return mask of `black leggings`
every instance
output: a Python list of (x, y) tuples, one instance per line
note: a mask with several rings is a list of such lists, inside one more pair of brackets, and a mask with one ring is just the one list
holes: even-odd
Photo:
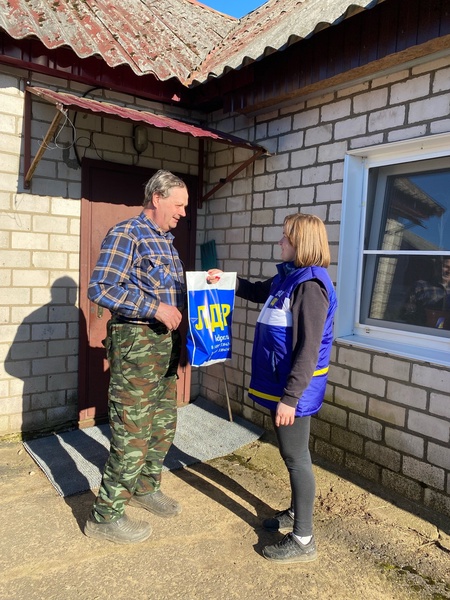
[[(294, 512), (294, 534), (301, 536), (308, 536), (313, 534), (313, 512), (315, 496), (315, 480), (309, 448), (310, 426), (311, 416), (306, 417), (296, 417), (293, 425), (276, 427), (274, 422), (275, 432), (277, 436), (280, 453), (285, 463), (289, 473), (291, 488), (291, 508)], [(275, 413), (271, 414), (274, 421)]]

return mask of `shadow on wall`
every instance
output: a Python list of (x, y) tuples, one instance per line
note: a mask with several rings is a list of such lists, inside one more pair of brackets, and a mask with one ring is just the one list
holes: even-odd
[[(25, 434), (50, 431), (60, 426), (70, 424), (77, 421), (78, 341), (81, 327), (85, 327), (83, 314), (75, 305), (78, 287), (72, 278), (66, 276), (56, 279), (52, 286), (50, 302), (31, 312), (20, 324), (5, 360), (5, 369), (8, 374), (23, 381), (22, 406), (11, 405), (10, 414), (18, 415), (17, 420), (21, 422), (20, 430)], [(18, 423), (13, 433), (20, 431)]]

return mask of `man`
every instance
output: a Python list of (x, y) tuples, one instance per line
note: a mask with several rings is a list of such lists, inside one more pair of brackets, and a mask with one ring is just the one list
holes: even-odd
[(105, 343), (110, 369), (109, 400), (109, 417), (112, 435), (110, 453), (105, 466), (98, 495), (84, 529), (86, 536), (122, 543), (142, 542), (151, 535), (151, 526), (144, 521), (132, 521), (124, 512), (128, 503), (164, 517), (176, 516), (181, 509), (178, 503), (164, 494), (160, 488), (163, 462), (175, 436), (176, 418), (176, 381), (181, 343), (177, 329), (181, 321), (186, 292), (182, 265), (173, 243), (173, 236), (170, 232), (186, 214), (188, 195), (185, 183), (170, 172), (160, 170), (146, 183), (143, 213), (113, 227), (103, 240), (99, 257), (88, 288), (89, 299), (110, 310), (112, 317), (108, 322)]
[(440, 257), (436, 262), (433, 258), (429, 263), (429, 278), (416, 281), (409, 294), (403, 310), (402, 316), (407, 323), (448, 330), (450, 329), (450, 257)]

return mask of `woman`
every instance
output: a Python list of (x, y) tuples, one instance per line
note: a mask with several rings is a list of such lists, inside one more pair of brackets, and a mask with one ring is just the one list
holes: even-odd
[[(263, 549), (264, 558), (281, 563), (289, 563), (313, 561), (317, 556), (312, 523), (315, 492), (315, 481), (309, 449), (310, 419), (321, 407), (325, 392), (332, 341), (332, 322), (336, 307), (336, 293), (326, 269), (331, 262), (326, 228), (317, 216), (299, 213), (286, 217), (280, 242), (282, 263), (277, 266), (277, 275), (267, 281), (253, 283), (238, 277), (237, 296), (258, 303), (264, 303), (256, 325), (252, 357), (252, 370), (249, 393), (251, 399), (270, 410), (281, 454), (289, 473), (291, 489), (291, 506), (262, 523), (270, 531), (289, 532), (281, 541)], [(208, 272), (208, 280), (213, 283), (221, 272), (214, 269)]]

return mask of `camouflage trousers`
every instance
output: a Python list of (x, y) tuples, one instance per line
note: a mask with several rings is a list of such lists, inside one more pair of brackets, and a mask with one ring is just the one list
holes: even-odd
[(104, 468), (101, 485), (93, 509), (93, 518), (98, 521), (113, 521), (123, 516), (126, 505), (133, 494), (146, 494), (159, 490), (163, 461), (173, 441), (175, 433), (177, 415), (176, 402), (176, 382), (181, 343), (179, 332), (170, 333), (163, 325), (152, 326), (120, 323), (109, 320), (105, 342), (110, 369), (109, 400), (109, 418), (112, 436), (109, 456)]

